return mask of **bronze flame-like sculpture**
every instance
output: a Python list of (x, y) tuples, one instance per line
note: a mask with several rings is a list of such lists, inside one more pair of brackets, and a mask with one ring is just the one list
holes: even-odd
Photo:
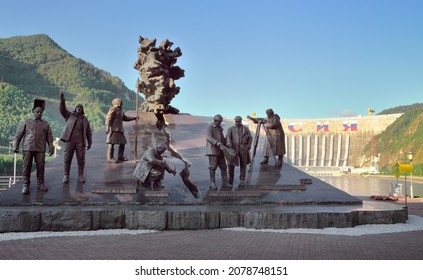
[(180, 88), (175, 85), (175, 80), (184, 77), (184, 70), (175, 65), (178, 57), (182, 55), (180, 48), (171, 49), (173, 43), (166, 39), (162, 41), (158, 47), (156, 47), (156, 39), (150, 40), (141, 36), (139, 38), (140, 47), (138, 50), (138, 58), (133, 67), (138, 70), (141, 77), (142, 81), (137, 83), (136, 88), (145, 95), (145, 99), (141, 106), (141, 111), (146, 112), (152, 112), (157, 115), (168, 114), (176, 114), (180, 111), (170, 105), (171, 100), (179, 93)]

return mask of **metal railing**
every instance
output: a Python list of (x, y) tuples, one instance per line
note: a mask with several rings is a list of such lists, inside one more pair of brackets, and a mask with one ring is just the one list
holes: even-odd
[(17, 155), (18, 154), (14, 153), (14, 162), (13, 166), (14, 166), (13, 176), (0, 176), (0, 191), (2, 191), (6, 189), (11, 187), (12, 185), (16, 184), (17, 181), (22, 180), (23, 177), (22, 176), (18, 176), (16, 175), (17, 167)]

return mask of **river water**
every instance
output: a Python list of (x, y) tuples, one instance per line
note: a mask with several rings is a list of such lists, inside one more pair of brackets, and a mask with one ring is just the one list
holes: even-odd
[[(369, 176), (359, 175), (343, 175), (341, 176), (315, 176), (319, 179), (332, 185), (333, 186), (354, 196), (388, 195), (392, 190), (391, 183), (397, 183), (397, 178), (393, 176), (391, 177), (382, 177), (370, 175)], [(412, 179), (412, 188), (414, 197), (418, 196), (423, 197), (423, 177), (418, 177)], [(404, 186), (407, 185), (407, 195), (410, 196), (410, 191), (411, 179), (408, 175), (405, 183), (405, 177), (403, 176), (398, 179), (398, 183), (402, 185), (402, 193), (403, 195), (405, 190)]]

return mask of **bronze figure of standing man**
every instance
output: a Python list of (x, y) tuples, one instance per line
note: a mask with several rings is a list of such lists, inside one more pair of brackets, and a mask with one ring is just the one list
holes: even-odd
[(79, 103), (72, 112), (66, 109), (64, 94), (60, 93), (60, 113), (66, 121), (66, 124), (60, 138), (65, 144), (64, 157), (64, 172), (63, 183), (69, 183), (69, 175), (74, 152), (76, 155), (78, 166), (78, 181), (84, 184), (85, 180), (84, 174), (85, 162), (85, 151), (90, 149), (92, 144), (92, 133), (89, 121), (84, 114), (84, 107)]
[(210, 189), (215, 190), (217, 189), (215, 182), (215, 176), (216, 170), (219, 166), (222, 180), (222, 187), (233, 187), (228, 183), (227, 170), (227, 166), (225, 157), (221, 149), (226, 145), (226, 140), (223, 134), (223, 129), (221, 125), (223, 118), (220, 114), (216, 114), (213, 119), (213, 123), (208, 126), (206, 137), (206, 154), (209, 159), (210, 185)]
[(245, 187), (246, 171), (246, 167), (250, 162), (249, 152), (251, 148), (252, 140), (252, 136), (249, 128), (242, 124), (242, 119), (240, 116), (236, 116), (234, 120), (236, 125), (228, 128), (227, 135), (227, 146), (235, 150), (236, 154), (233, 160), (228, 162), (229, 170), (229, 184), (233, 184), (235, 166), (240, 166), (240, 180), (239, 187)]
[(44, 184), (45, 162), (46, 143), (49, 147), (49, 155), (54, 155), (53, 136), (51, 128), (48, 122), (42, 119), (43, 112), (45, 107), (45, 100), (34, 100), (34, 106), (32, 111), (35, 118), (26, 120), (20, 127), (17, 132), (14, 142), (14, 146), (13, 151), (18, 154), (21, 141), (23, 141), (22, 145), (23, 161), (23, 168), (22, 172), (23, 178), (23, 185), (22, 194), (28, 194), (29, 192), (31, 170), (33, 159), (36, 165), (37, 189), (44, 192), (49, 190)]
[(283, 163), (283, 157), (286, 153), (285, 148), (285, 136), (283, 128), (280, 119), (278, 115), (274, 113), (273, 109), (267, 109), (266, 111), (267, 117), (265, 125), (267, 130), (267, 136), (264, 149), (264, 158), (261, 164), (267, 164), (269, 159), (269, 155), (274, 155), (277, 160), (275, 167), (282, 167)]

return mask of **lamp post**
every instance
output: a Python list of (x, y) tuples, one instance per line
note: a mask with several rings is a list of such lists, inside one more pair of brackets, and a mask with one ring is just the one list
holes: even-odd
[[(410, 178), (410, 198), (414, 198), (413, 191), (413, 182), (412, 169), (411, 167)], [(408, 154), (409, 163), (412, 165), (413, 163), (413, 154), (414, 153), (410, 152)]]

